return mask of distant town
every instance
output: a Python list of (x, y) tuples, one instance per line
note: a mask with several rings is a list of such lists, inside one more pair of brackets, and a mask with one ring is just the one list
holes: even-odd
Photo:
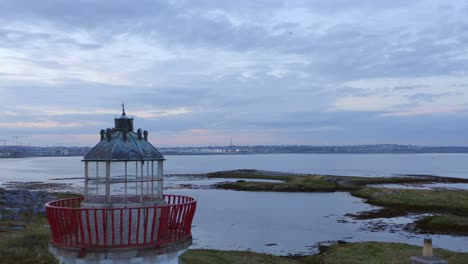
[[(409, 154), (414, 153), (468, 153), (468, 147), (456, 146), (422, 146), (389, 144), (377, 144), (375, 145), (360, 145), (338, 146), (318, 146), (296, 145), (268, 145), (246, 146), (239, 146), (235, 145), (229, 146), (180, 147), (162, 147), (158, 148), (161, 153), (165, 155), (209, 155), (232, 154), (284, 154), (288, 153), (313, 154), (388, 154), (405, 153)], [(24, 146), (0, 146), (0, 158), (42, 157), (59, 156), (83, 156), (92, 148), (88, 147), (72, 147), (60, 146), (46, 147)]]

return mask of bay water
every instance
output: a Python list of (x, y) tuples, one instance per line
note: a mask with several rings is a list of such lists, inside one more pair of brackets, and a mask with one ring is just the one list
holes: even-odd
[[(165, 165), (165, 174), (183, 174), (176, 176), (165, 176), (166, 186), (176, 186), (165, 193), (188, 195), (194, 197), (199, 201), (193, 225), (194, 248), (209, 248), (229, 250), (249, 250), (279, 255), (298, 254), (308, 254), (316, 252), (316, 243), (340, 240), (351, 241), (380, 241), (401, 242), (421, 245), (426, 235), (415, 234), (405, 231), (402, 227), (419, 216), (401, 217), (389, 219), (354, 220), (343, 215), (378, 208), (367, 204), (345, 192), (327, 193), (295, 193), (249, 192), (206, 189), (186, 189), (177, 184), (181, 182), (202, 185), (212, 183), (211, 180), (182, 175), (234, 169), (253, 169), (301, 173), (309, 173), (356, 176), (390, 176), (404, 174), (419, 174), (468, 178), (468, 154), (264, 154), (255, 155), (167, 155)], [(83, 164), (80, 157), (44, 157), (42, 158), (0, 159), (0, 185), (11, 181), (69, 183), (79, 189), (83, 184)], [(431, 235), (435, 246), (458, 251), (468, 251), (468, 236)]]

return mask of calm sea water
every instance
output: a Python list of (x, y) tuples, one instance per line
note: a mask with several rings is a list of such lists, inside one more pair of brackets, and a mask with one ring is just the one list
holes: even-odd
[[(180, 155), (166, 155), (165, 174), (202, 173), (222, 170), (243, 169), (253, 169), (303, 173), (311, 173), (356, 176), (388, 176), (400, 174), (424, 174), (464, 178), (468, 178), (468, 154), (260, 154), (256, 155), (202, 155), (198, 156)], [(0, 184), (9, 181), (46, 181), (53, 178), (83, 177), (83, 164), (80, 157), (45, 157), (43, 158), (0, 159)]]
[(423, 174), (468, 178), (468, 154), (261, 154), (257, 155), (227, 155), (205, 156), (167, 156), (166, 173), (202, 173), (221, 170), (244, 169), (255, 169), (304, 173), (330, 174), (335, 175), (360, 176), (389, 176), (399, 174)]
[[(345, 214), (378, 208), (364, 203), (362, 199), (353, 197), (344, 192), (330, 193), (296, 193), (244, 192), (220, 190), (172, 189), (165, 192), (192, 196), (199, 200), (193, 230), (194, 248), (210, 248), (230, 250), (249, 250), (280, 255), (313, 253), (315, 243), (333, 240), (360, 241), (384, 241), (401, 242), (421, 245), (425, 236), (412, 234), (401, 229), (401, 225), (415, 221), (410, 217), (356, 221), (343, 216)], [(203, 173), (221, 170), (242, 169), (254, 169), (304, 173), (368, 176), (387, 176), (401, 174), (426, 174), (468, 178), (468, 154), (385, 154), (373, 155), (361, 154), (357, 155), (341, 154), (272, 154), (266, 155), (180, 156), (166, 156), (165, 174)], [(83, 186), (83, 179), (54, 181), (53, 178), (66, 178), (83, 177), (83, 165), (80, 157), (69, 157), (47, 158), (0, 159), (0, 184), (11, 181), (71, 182), (76, 186)], [(435, 246), (458, 251), (467, 251), (468, 237), (461, 236), (433, 235), (433, 242)], [(178, 186), (178, 183), (190, 183), (200, 185), (213, 183), (213, 180), (197, 179), (180, 176), (167, 176), (165, 186)], [(370, 231), (368, 226), (383, 226), (385, 230), (376, 229)]]

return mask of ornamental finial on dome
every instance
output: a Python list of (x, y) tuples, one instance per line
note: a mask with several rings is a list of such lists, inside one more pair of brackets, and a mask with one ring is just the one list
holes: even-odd
[(121, 116), (117, 118), (116, 116), (115, 121), (115, 129), (118, 130), (133, 131), (133, 118), (130, 118), (126, 117), (125, 106), (125, 104), (123, 103), (121, 104), (122, 110), (122, 114)]
[(124, 103), (121, 104), (122, 108), (122, 117), (126, 117), (125, 108), (125, 107)]

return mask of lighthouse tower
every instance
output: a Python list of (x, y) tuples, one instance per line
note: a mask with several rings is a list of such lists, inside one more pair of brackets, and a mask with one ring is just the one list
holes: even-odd
[(139, 129), (134, 133), (133, 118), (128, 118), (122, 105), (122, 116), (115, 119), (115, 127), (100, 131), (100, 141), (84, 158), (84, 197), (79, 197), (53, 201), (46, 204), (48, 219), (52, 234), (50, 250), (61, 263), (67, 264), (78, 263), (82, 264), (93, 263), (151, 263), (172, 264), (178, 263), (178, 257), (192, 244), (191, 225), (196, 207), (195, 199), (185, 196), (163, 195), (163, 166), (164, 158), (160, 153), (148, 140), (148, 132)]

